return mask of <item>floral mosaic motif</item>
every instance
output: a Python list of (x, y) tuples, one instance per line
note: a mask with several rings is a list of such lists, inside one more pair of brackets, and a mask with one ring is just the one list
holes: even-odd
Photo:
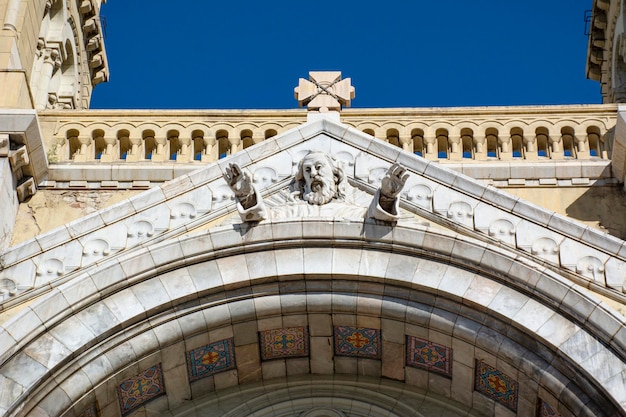
[(448, 347), (412, 336), (407, 336), (406, 353), (406, 362), (407, 366), (423, 369), (441, 374), (448, 377), (452, 377), (452, 349)]
[(267, 360), (294, 357), (304, 357), (309, 355), (309, 337), (307, 327), (289, 327), (285, 328), (273, 329), (259, 332), (261, 352), (261, 356), (262, 360)]
[(97, 406), (95, 402), (87, 406), (78, 416), (79, 417), (98, 417)]
[(539, 413), (540, 417), (561, 417), (559, 413), (548, 403), (542, 400), (541, 399), (540, 411)]
[(516, 413), (518, 398), (518, 383), (510, 377), (494, 368), (482, 361), (476, 359), (475, 390), (488, 397), (505, 406)]
[(353, 356), (376, 359), (381, 359), (381, 330), (375, 329), (346, 326), (336, 326), (334, 329), (334, 343), (335, 355), (342, 356)]
[(233, 338), (219, 341), (188, 351), (186, 355), (188, 376), (190, 382), (235, 368), (235, 361), (233, 343)]
[(124, 416), (149, 401), (161, 395), (165, 394), (165, 387), (163, 381), (163, 377), (161, 364), (159, 363), (133, 378), (127, 379), (120, 384), (117, 390), (121, 414)]

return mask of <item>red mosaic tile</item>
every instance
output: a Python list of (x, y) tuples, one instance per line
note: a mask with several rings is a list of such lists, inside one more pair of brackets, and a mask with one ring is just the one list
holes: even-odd
[(518, 383), (510, 377), (482, 361), (476, 359), (475, 382), (475, 390), (503, 405), (515, 412), (517, 411), (518, 395)]
[(135, 377), (127, 379), (120, 384), (117, 391), (121, 414), (124, 416), (149, 401), (166, 393), (164, 384), (161, 363), (149, 368)]
[(407, 336), (406, 351), (406, 362), (407, 366), (423, 369), (441, 374), (448, 377), (452, 377), (452, 348), (412, 336)]
[(305, 357), (309, 355), (309, 337), (307, 327), (289, 327), (285, 328), (273, 329), (259, 332), (261, 355), (262, 360), (267, 360), (283, 358), (298, 357)]

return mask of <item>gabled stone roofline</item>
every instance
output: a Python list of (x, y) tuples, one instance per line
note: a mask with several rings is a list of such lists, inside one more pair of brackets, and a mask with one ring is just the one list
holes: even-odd
[[(511, 249), (556, 266), (566, 275), (577, 273), (579, 282), (596, 289), (613, 288), (606, 293), (621, 300), (626, 268), (626, 242), (532, 204), (435, 163), (373, 138), (349, 126), (325, 118), (304, 124), (272, 139), (246, 149), (207, 167), (185, 175), (112, 206), (75, 221), (9, 249), (0, 258), (4, 266), (0, 278), (16, 281), (17, 288), (47, 288), (62, 277), (133, 248), (176, 237), (234, 211), (234, 202), (228, 197), (232, 194), (221, 176), (226, 166), (234, 162), (254, 173), (259, 169), (273, 168), (277, 178), (258, 187), (262, 195), (273, 192), (291, 177), (298, 155), (306, 149), (328, 147), (328, 152), (351, 159), (345, 161), (354, 166), (354, 179), (376, 185), (376, 178), (370, 175), (377, 169), (397, 162), (405, 166), (411, 174), (403, 198), (415, 206), (418, 214), (422, 210), (455, 224), (458, 231), (478, 232), (492, 237)], [(501, 223), (491, 235), (494, 218)], [(122, 238), (124, 242), (116, 243), (110, 239)], [(514, 233), (512, 242), (508, 236), (507, 231)]]

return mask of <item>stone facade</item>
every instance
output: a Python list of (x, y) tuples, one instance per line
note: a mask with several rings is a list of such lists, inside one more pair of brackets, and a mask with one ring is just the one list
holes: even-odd
[[(77, 111), (88, 106), (89, 87), (70, 109), (38, 109), (45, 90), (49, 104), (54, 68), (47, 89), (37, 90), (38, 83), (24, 86), (34, 99), (25, 105), (16, 94), (9, 109), (0, 110), (0, 359), (0, 416), (333, 416), (626, 416), (626, 200), (623, 189), (626, 154), (625, 110), (615, 105), (425, 109), (347, 109), (355, 90), (339, 73), (315, 73), (298, 84), (296, 99), (309, 110), (267, 111)], [(45, 33), (44, 49), (51, 41), (54, 16), (64, 16), (57, 22), (81, 22), (82, 34), (67, 37), (78, 56), (96, 61), (76, 71), (94, 84), (106, 68), (97, 18), (99, 2), (1, 1), (5, 38), (18, 42), (13, 33)], [(347, 187), (329, 202), (314, 204), (295, 198), (301, 162), (311, 149), (332, 156), (336, 169), (330, 172)], [(390, 217), (364, 216), (387, 194), (390, 171), (402, 179)], [(32, 39), (18, 54), (44, 80), (49, 78)], [(268, 216), (242, 222), (242, 198), (264, 203)], [(250, 180), (246, 193), (232, 179), (234, 165)], [(310, 174), (310, 188), (318, 188), (316, 174)]]

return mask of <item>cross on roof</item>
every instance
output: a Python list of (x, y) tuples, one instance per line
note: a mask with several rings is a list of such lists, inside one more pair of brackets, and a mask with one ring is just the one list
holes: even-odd
[(342, 80), (340, 71), (311, 71), (309, 74), (309, 81), (300, 77), (298, 86), (294, 88), (295, 97), (298, 101), (299, 106), (307, 106), (309, 111), (316, 111), (325, 112), (333, 110), (340, 111), (342, 106), (349, 107), (351, 100), (355, 95), (355, 89), (351, 84), (351, 79), (349, 78)]

